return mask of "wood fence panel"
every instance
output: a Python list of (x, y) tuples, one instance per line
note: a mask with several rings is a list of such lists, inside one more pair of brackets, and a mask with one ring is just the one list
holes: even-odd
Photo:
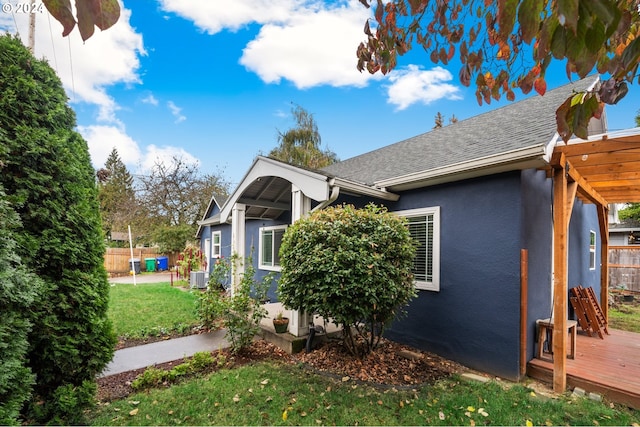
[[(107, 248), (104, 258), (104, 264), (105, 268), (109, 274), (127, 274), (131, 269), (130, 258), (131, 260), (131, 252), (129, 248)], [(145, 258), (156, 258), (164, 256), (168, 258), (168, 267), (170, 268), (176, 264), (178, 253), (166, 254), (160, 254), (157, 248), (134, 248), (133, 253), (133, 258), (140, 260), (141, 271), (146, 271), (146, 267)]]
[(640, 293), (640, 246), (611, 246), (609, 250), (608, 258), (609, 262), (609, 284), (610, 288), (615, 288), (620, 285), (625, 285), (627, 289)]

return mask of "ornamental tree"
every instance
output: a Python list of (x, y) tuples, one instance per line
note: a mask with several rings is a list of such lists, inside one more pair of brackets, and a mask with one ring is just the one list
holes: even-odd
[(374, 20), (365, 22), (364, 31), (368, 39), (357, 48), (358, 70), (386, 74), (395, 68), (398, 58), (417, 46), (422, 47), (433, 63), (446, 65), (457, 57), (460, 63), (459, 79), (464, 86), (475, 84), (477, 101), (481, 105), (505, 96), (509, 100), (515, 100), (514, 88), (519, 88), (525, 95), (534, 89), (542, 96), (546, 90), (546, 71), (553, 60), (566, 62), (566, 74), (569, 81), (574, 74), (582, 78), (595, 71), (609, 77), (591, 91), (576, 94), (568, 98), (556, 111), (558, 132), (565, 142), (574, 134), (586, 139), (589, 118), (600, 116), (605, 104), (615, 104), (628, 93), (627, 82), (632, 83), (637, 77), (640, 54), (640, 17), (636, 0), (501, 0), (497, 1), (471, 0), (432, 1), (426, 0), (359, 0), (365, 7), (374, 7)]
[(415, 244), (409, 233), (404, 220), (373, 204), (361, 209), (346, 205), (341, 207), (332, 207), (315, 212), (291, 225), (284, 235), (280, 250), (281, 274), (278, 291), (280, 299), (285, 306), (318, 314), (343, 327), (345, 347), (355, 356), (362, 357), (377, 347), (385, 328), (416, 295), (411, 271), (415, 253)]

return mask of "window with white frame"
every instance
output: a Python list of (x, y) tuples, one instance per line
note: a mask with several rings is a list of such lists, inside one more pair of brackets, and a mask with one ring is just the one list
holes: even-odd
[(279, 251), (284, 233), (286, 231), (287, 225), (280, 225), (278, 226), (264, 227), (260, 228), (259, 257), (259, 268), (261, 269), (275, 271), (280, 271), (280, 264)]
[(221, 256), (221, 232), (219, 231), (214, 231), (216, 232), (212, 232), (212, 236), (211, 241), (212, 248), (211, 255), (212, 253), (212, 258), (220, 258)]
[(595, 270), (596, 268), (596, 232), (591, 230), (590, 233), (589, 259), (589, 269), (591, 270)]
[(440, 207), (425, 208), (401, 211), (396, 212), (397, 215), (407, 218), (410, 235), (418, 242), (416, 253), (414, 260), (412, 272), (414, 276), (416, 289), (439, 291), (440, 287)]

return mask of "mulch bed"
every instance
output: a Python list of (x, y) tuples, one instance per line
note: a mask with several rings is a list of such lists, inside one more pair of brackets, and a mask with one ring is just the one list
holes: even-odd
[[(264, 340), (257, 340), (246, 351), (233, 355), (226, 349), (221, 350), (226, 358), (225, 368), (234, 368), (250, 363), (266, 360), (274, 360), (286, 363), (299, 363), (319, 374), (329, 376), (343, 380), (352, 380), (369, 384), (378, 387), (414, 387), (425, 384), (430, 384), (440, 379), (465, 370), (463, 366), (434, 354), (417, 350), (385, 339), (376, 351), (362, 360), (355, 358), (348, 354), (338, 342), (331, 341), (311, 352), (290, 355), (272, 344)], [(98, 393), (97, 397), (99, 401), (109, 401), (124, 398), (134, 392), (130, 383), (146, 369), (142, 369), (121, 373), (98, 379)], [(179, 364), (183, 363), (184, 359), (154, 366), (159, 369), (169, 370)], [(211, 372), (215, 371), (218, 367), (212, 367)]]

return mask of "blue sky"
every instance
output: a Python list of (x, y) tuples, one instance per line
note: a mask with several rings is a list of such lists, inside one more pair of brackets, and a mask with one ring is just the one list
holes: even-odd
[[(356, 0), (124, 0), (121, 21), (105, 32), (98, 31), (84, 44), (76, 29), (69, 38), (61, 38), (61, 25), (44, 13), (37, 13), (36, 57), (45, 57), (60, 76), (77, 116), (78, 129), (88, 142), (94, 167), (101, 167), (114, 146), (132, 173), (143, 174), (156, 162), (177, 155), (200, 164), (202, 173), (219, 173), (236, 185), (258, 154), (267, 154), (277, 143), (277, 130), (284, 131), (294, 125), (290, 112), (294, 102), (314, 115), (324, 144), (344, 159), (429, 131), (438, 111), (447, 119), (454, 115), (461, 120), (504, 105), (506, 101), (478, 107), (473, 88), (464, 88), (457, 80), (458, 66), (435, 67), (419, 47), (401, 59), (396, 70), (386, 76), (357, 72), (355, 50), (364, 37), (362, 29), (370, 13)], [(636, 113), (640, 107), (640, 88), (631, 85), (629, 93), (616, 107), (607, 107), (609, 130), (633, 127)], [(0, 11), (0, 28), (27, 38), (27, 15)], [(549, 89), (568, 82), (561, 63), (547, 74)], [(22, 1), (2, 0), (13, 5), (14, 12)], [(516, 100), (524, 97), (519, 91)]]

